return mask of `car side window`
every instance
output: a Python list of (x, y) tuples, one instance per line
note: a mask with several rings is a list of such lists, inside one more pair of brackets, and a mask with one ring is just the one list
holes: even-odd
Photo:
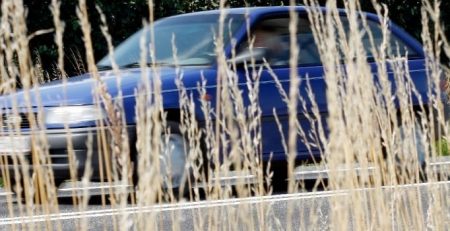
[[(371, 20), (367, 20), (367, 26), (365, 29), (361, 24), (359, 29), (363, 31), (362, 42), (367, 57), (370, 62), (374, 57), (373, 50), (379, 50), (382, 44), (384, 37), (381, 26), (379, 23)], [(387, 55), (390, 56), (408, 56), (410, 57), (417, 56), (417, 52), (410, 47), (394, 34), (392, 33), (389, 35)], [(341, 19), (346, 34), (349, 34), (350, 28), (348, 20), (344, 15)], [(369, 34), (368, 30), (369, 30), (373, 40), (373, 45), (372, 43)]]
[[(261, 58), (264, 58), (272, 67), (289, 65), (290, 53), (290, 47), (289, 16), (285, 16), (281, 17), (272, 17), (264, 19), (252, 28), (249, 39), (254, 42), (251, 44), (247, 41), (240, 45), (237, 53), (247, 50), (252, 49), (263, 53)], [(297, 44), (300, 48), (298, 60), (298, 65), (311, 64), (320, 64), (320, 57), (310, 26), (309, 20), (300, 16), (298, 20), (297, 29)], [(256, 60), (260, 62), (263, 60)]]
[(309, 20), (305, 17), (298, 18), (297, 33), (297, 44), (300, 50), (299, 52), (298, 63), (300, 65), (308, 65), (321, 64), (320, 54), (316, 43), (314, 37)]

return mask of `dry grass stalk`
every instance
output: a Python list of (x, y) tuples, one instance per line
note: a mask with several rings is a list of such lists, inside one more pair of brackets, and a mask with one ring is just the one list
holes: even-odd
[[(137, 139), (136, 146), (138, 153), (136, 166), (130, 166), (130, 150), (123, 109), (122, 94), (111, 96), (101, 78), (94, 60), (90, 25), (85, 0), (80, 0), (77, 14), (82, 28), (88, 70), (96, 81), (95, 104), (104, 109), (108, 119), (97, 124), (99, 150), (92, 150), (92, 137), (89, 141), (89, 156), (83, 176), (77, 176), (75, 170), (76, 162), (68, 128), (68, 150), (72, 171), (72, 180), (82, 179), (81, 186), (87, 186), (91, 174), (90, 161), (94, 152), (100, 152), (102, 179), (111, 186), (122, 185), (117, 192), (111, 188), (103, 192), (101, 205), (116, 208), (124, 212), (113, 220), (114, 229), (127, 230), (132, 225), (139, 230), (164, 228), (182, 230), (178, 217), (184, 215), (178, 210), (170, 214), (173, 221), (170, 227), (162, 227), (159, 212), (144, 212), (144, 207), (187, 200), (192, 201), (266, 196), (272, 194), (270, 169), (263, 169), (261, 136), (260, 79), (263, 70), (267, 70), (272, 76), (289, 111), (289, 126), (283, 128), (275, 110), (274, 114), (281, 134), (288, 128), (288, 136), (283, 140), (287, 158), (288, 192), (292, 193), (305, 190), (305, 185), (294, 180), (295, 158), (297, 154), (297, 140), (302, 139), (309, 151), (318, 150), (326, 157), (323, 162), (331, 171), (326, 190), (348, 190), (351, 200), (345, 201), (340, 198), (329, 198), (330, 213), (326, 218), (321, 209), (301, 212), (299, 219), (291, 214), (301, 206), (297, 203), (289, 204), (285, 223), (289, 231), (293, 229), (294, 219), (307, 220), (310, 227), (323, 227), (344, 230), (427, 228), (445, 229), (446, 214), (442, 213), (450, 205), (447, 196), (437, 186), (428, 188), (428, 208), (419, 199), (420, 191), (404, 192), (398, 185), (420, 182), (422, 173), (418, 168), (418, 144), (423, 145), (426, 160), (434, 158), (439, 151), (433, 143), (437, 133), (447, 136), (448, 126), (445, 122), (439, 99), (433, 91), (439, 85), (443, 71), (438, 61), (442, 53), (449, 56), (450, 48), (439, 21), (439, 1), (423, 0), (422, 19), (424, 26), (422, 38), (427, 56), (427, 65), (430, 89), (429, 94), (434, 103), (428, 110), (429, 114), (419, 113), (412, 106), (411, 95), (418, 95), (409, 72), (407, 60), (399, 54), (399, 48), (390, 43), (390, 35), (386, 8), (372, 0), (376, 12), (380, 18), (382, 41), (377, 42), (366, 20), (360, 21), (360, 4), (356, 1), (343, 1), (347, 16), (341, 18), (335, 0), (327, 1), (325, 13), (320, 10), (316, 0), (305, 0), (314, 36), (319, 49), (327, 87), (328, 117), (323, 118), (308, 76), (299, 76), (296, 70), (302, 47), (297, 46), (297, 13), (290, 10), (290, 87), (287, 93), (268, 63), (259, 66), (254, 59), (245, 64), (245, 80), (241, 79), (236, 63), (229, 63), (224, 53), (224, 31), (227, 26), (224, 0), (220, 1), (219, 27), (215, 38), (218, 69), (216, 102), (197, 101), (183, 83), (183, 69), (176, 63), (177, 86), (180, 97), (180, 119), (176, 121), (172, 114), (164, 111), (159, 67), (155, 62), (155, 49), (153, 39), (154, 3), (149, 1), (149, 22), (143, 26), (150, 31), (151, 40), (141, 37), (140, 67), (143, 85), (136, 90)], [(16, 88), (16, 76), (20, 76), (28, 104), (26, 109), (31, 111), (31, 98), (35, 96), (32, 90), (37, 75), (30, 56), (22, 1), (2, 1), (1, 35), (0, 62), (8, 64), (0, 67), (1, 92), (14, 92)], [(41, 167), (50, 160), (44, 132), (38, 129), (42, 127), (42, 113), (38, 113), (37, 119), (30, 117), (36, 134), (33, 138), (33, 166), (39, 168), (31, 179), (22, 163), (27, 162), (20, 155), (12, 160), (18, 174), (24, 175), (25, 202), (19, 201), (17, 215), (10, 197), (8, 202), (9, 216), (59, 213), (51, 170)], [(246, 204), (209, 209), (206, 215), (200, 209), (192, 214), (195, 229), (261, 229), (280, 228), (280, 221), (273, 217), (273, 206), (261, 202), (256, 206)], [(185, 171), (189, 176), (179, 192), (167, 188), (174, 183), (166, 180), (161, 168), (162, 164), (170, 164), (169, 151), (163, 147), (169, 143), (170, 122), (179, 122), (187, 153)], [(55, 28), (55, 39), (58, 49), (58, 68), (64, 77), (63, 23), (60, 19), (60, 2), (53, 0), (51, 6)], [(230, 175), (233, 169), (257, 176), (259, 183), (251, 184), (239, 179), (237, 186), (221, 185), (213, 177)], [(73, 201), (80, 211), (87, 211), (90, 196), (85, 189), (81, 195), (73, 194)], [(101, 29), (107, 43), (110, 57), (115, 55), (106, 20), (98, 7), (101, 17)], [(133, 167), (137, 168), (138, 180), (135, 194), (130, 195), (124, 186), (132, 182)], [(379, 170), (372, 175), (368, 170), (340, 172), (342, 166), (349, 168), (358, 163), (363, 170), (375, 165)], [(51, 228), (55, 224), (48, 220), (45, 225), (35, 224), (12, 226), (11, 229)], [(141, 209), (135, 217), (125, 214), (129, 196), (134, 197), (131, 204)], [(121, 70), (112, 59), (112, 72), (117, 78), (117, 86), (121, 87)], [(311, 130), (303, 130), (297, 114), (304, 114), (307, 121), (313, 125)], [(207, 78), (198, 84), (198, 93), (201, 97), (207, 93)], [(200, 107), (205, 119), (202, 127), (195, 117), (195, 108)], [(76, 224), (79, 230), (88, 230), (88, 219), (82, 219)], [(439, 178), (427, 168), (428, 181), (435, 182)], [(0, 135), (20, 136), (20, 128), (16, 126), (13, 133)], [(373, 55), (375, 68), (367, 60), (368, 51)], [(374, 193), (369, 194), (359, 189), (370, 186)], [(33, 195), (37, 195), (41, 205), (38, 210)], [(254, 39), (249, 35), (250, 52), (253, 48)], [(178, 59), (173, 37), (174, 60)], [(299, 91), (300, 87), (307, 89), (306, 97)], [(368, 36), (369, 44), (362, 43), (363, 36)], [(394, 82), (397, 86), (395, 92), (390, 91)], [(383, 185), (391, 185), (391, 189), (382, 189)], [(5, 185), (12, 187), (7, 176)], [(392, 97), (398, 99), (398, 106), (393, 102)], [(13, 111), (16, 115), (20, 112), (16, 106)], [(312, 102), (312, 108), (307, 108), (307, 102)], [(8, 172), (3, 170), (1, 175), (8, 176)], [(243, 85), (247, 95), (241, 94)], [(184, 188), (188, 196), (183, 198)], [(256, 210), (256, 216), (248, 216)], [(2, 164), (8, 160), (0, 158)]]

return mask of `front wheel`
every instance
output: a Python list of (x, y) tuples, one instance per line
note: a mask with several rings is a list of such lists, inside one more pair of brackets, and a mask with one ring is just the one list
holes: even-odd
[[(159, 153), (151, 153), (151, 155), (157, 155), (152, 157), (152, 159), (158, 158), (159, 164), (159, 169), (158, 176), (161, 182), (163, 191), (168, 190), (178, 191), (182, 189), (184, 193), (187, 189), (187, 181), (190, 175), (190, 171), (187, 166), (187, 157), (189, 153), (189, 148), (186, 141), (180, 129), (180, 123), (168, 120), (167, 125), (167, 132), (163, 132), (160, 136)], [(134, 171), (133, 181), (135, 186), (146, 187), (148, 182), (141, 182), (145, 178), (152, 178), (143, 176), (144, 175), (150, 172), (149, 166), (144, 166), (138, 167), (141, 160), (142, 162), (143, 155), (147, 155), (146, 153), (142, 153), (138, 155), (134, 161), (136, 167)]]
[(168, 133), (162, 134), (161, 137), (161, 141), (160, 170), (160, 174), (163, 180), (163, 186), (166, 188), (179, 188), (185, 186), (188, 174), (187, 163), (187, 157), (189, 153), (189, 148), (185, 139), (182, 134), (180, 130), (180, 124), (176, 122), (169, 121), (167, 123)]

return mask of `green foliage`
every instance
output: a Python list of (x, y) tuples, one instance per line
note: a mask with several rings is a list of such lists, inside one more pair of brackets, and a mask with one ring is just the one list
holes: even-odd
[[(128, 0), (118, 1), (97, 0), (87, 1), (92, 29), (92, 36), (97, 60), (107, 53), (106, 43), (100, 30), (100, 17), (94, 5), (100, 6), (106, 17), (114, 45), (118, 44), (140, 28), (144, 19), (148, 18), (149, 9), (147, 0)], [(76, 13), (78, 1), (63, 0), (61, 6), (61, 18), (65, 22), (64, 41), (66, 55), (67, 71), (69, 75), (79, 74), (73, 64), (75, 57), (71, 57), (73, 52), (79, 52), (84, 58), (84, 47), (80, 27)], [(421, 35), (421, 14), (420, 10), (421, 0), (381, 0), (389, 9), (391, 19), (410, 33), (419, 40)], [(218, 0), (194, 0), (190, 1), (180, 0), (160, 0), (154, 2), (154, 15), (155, 19), (177, 14), (218, 8)], [(36, 1), (32, 0), (23, 0), (28, 9), (27, 22), (30, 33), (38, 30), (53, 28), (53, 20), (49, 7), (51, 0)], [(31, 49), (40, 55), (43, 67), (48, 73), (55, 73), (52, 69), (55, 65), (57, 58), (56, 46), (53, 39), (52, 33), (34, 37), (30, 44)], [(289, 4), (289, 0), (228, 0), (227, 5), (231, 7), (256, 6), (283, 5)], [(442, 22), (450, 22), (450, 1), (442, 1), (441, 5), (442, 17)], [(372, 11), (371, 1), (361, 1), (362, 8), (367, 11)], [(450, 25), (446, 25), (448, 35), (450, 32)], [(325, 4), (326, 0), (321, 0), (321, 4)]]
[[(92, 36), (95, 53), (97, 59), (103, 57), (107, 52), (107, 46), (100, 30), (100, 18), (94, 4), (96, 4), (101, 7), (107, 19), (111, 35), (114, 39), (114, 45), (116, 45), (142, 26), (142, 17), (148, 17), (148, 10), (147, 1), (143, 0), (113, 1), (99, 0), (94, 1), (87, 1), (90, 18), (92, 26)], [(62, 1), (61, 8), (61, 20), (65, 22), (64, 35), (64, 46), (66, 55), (67, 71), (69, 75), (78, 74), (76, 68), (72, 64), (76, 58), (71, 55), (74, 51), (79, 52), (84, 59), (84, 47), (80, 25), (76, 13), (78, 1)], [(30, 33), (37, 30), (50, 28), (54, 27), (52, 15), (49, 7), (51, 0), (34, 1), (32, 0), (25, 0), (24, 3), (28, 9), (27, 22)], [(56, 44), (54, 43), (53, 34), (45, 34), (32, 39), (30, 43), (30, 48), (37, 51), (41, 57), (42, 62), (44, 69), (53, 74), (52, 69), (55, 65), (57, 59)], [(165, 15), (156, 15), (160, 17)]]
[(448, 141), (445, 139), (441, 139), (435, 143), (435, 147), (437, 151), (437, 155), (440, 156), (450, 156), (450, 153)]

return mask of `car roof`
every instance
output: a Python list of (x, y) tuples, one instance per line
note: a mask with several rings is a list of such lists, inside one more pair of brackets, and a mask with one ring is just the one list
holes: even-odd
[[(230, 8), (226, 8), (224, 9), (227, 14), (245, 14), (256, 15), (269, 13), (286, 12), (293, 8), (298, 12), (307, 12), (308, 8), (309, 7), (303, 6), (268, 6), (264, 7), (252, 7)], [(184, 14), (181, 14), (184, 15), (200, 15), (205, 14), (203, 15), (212, 14), (219, 14), (221, 10), (208, 10), (206, 11), (201, 11)], [(338, 9), (339, 12), (345, 12), (345, 10), (343, 9)], [(327, 9), (324, 7), (319, 7), (323, 11)]]
[[(276, 12), (284, 12), (288, 11), (293, 7), (287, 6), (270, 6), (268, 7), (251, 7), (231, 8), (227, 8), (226, 7), (225, 12), (231, 14), (255, 14), (253, 15), (262, 14)], [(195, 12), (191, 14), (217, 14), (221, 11), (219, 10), (211, 10), (207, 11), (205, 11)], [(294, 6), (295, 11), (305, 11), (306, 13), (306, 7), (302, 6)]]
[[(225, 8), (224, 10), (226, 14), (247, 14), (251, 16), (256, 16), (271, 13), (287, 13), (290, 9), (294, 8), (298, 12), (307, 12), (309, 7), (305, 6), (266, 6), (264, 7), (252, 7), (230, 8)], [(219, 14), (221, 10), (209, 10), (205, 11), (201, 11), (183, 14), (172, 16), (170, 17), (180, 17), (192, 15), (204, 15)], [(379, 18), (375, 14), (364, 12), (360, 12), (363, 14), (371, 18)], [(338, 9), (338, 13), (346, 13), (345, 9)], [(318, 8), (322, 11), (326, 11), (328, 9), (325, 7)]]

